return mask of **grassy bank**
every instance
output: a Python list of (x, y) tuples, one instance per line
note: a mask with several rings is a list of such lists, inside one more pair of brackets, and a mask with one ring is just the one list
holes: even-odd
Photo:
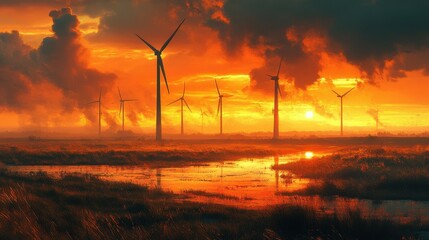
[(344, 218), (333, 215), (319, 215), (312, 209), (290, 206), (279, 206), (263, 210), (244, 210), (221, 206), (188, 202), (181, 196), (149, 189), (130, 184), (105, 182), (91, 176), (66, 176), (58, 180), (54, 180), (41, 173), (25, 176), (17, 175), (2, 171), (0, 175), (0, 239), (167, 239), (330, 239), (400, 239), (404, 237), (415, 239), (414, 233), (421, 230), (421, 226), (402, 225), (381, 219), (363, 219), (358, 210), (349, 212)]
[(429, 138), (398, 138), (357, 137), (355, 138), (321, 138), (283, 139), (275, 141), (267, 139), (228, 139), (196, 140), (169, 140), (159, 144), (153, 141), (147, 140), (45, 140), (30, 141), (24, 139), (6, 140), (0, 140), (0, 162), (9, 165), (125, 165), (148, 164), (168, 164), (172, 162), (178, 165), (184, 165), (207, 161), (232, 160), (240, 158), (250, 158), (289, 154), (309, 150), (322, 153), (352, 146), (378, 146), (387, 145), (399, 148), (421, 145), (429, 146)]
[(77, 141), (55, 142), (46, 141), (48, 142), (26, 142), (8, 143), (0, 144), (0, 161), (7, 165), (124, 165), (155, 164), (160, 165), (174, 162), (176, 166), (191, 164), (196, 162), (215, 161), (219, 159), (226, 160), (236, 159), (242, 157), (250, 157), (267, 156), (273, 154), (273, 150), (262, 146), (258, 148), (253, 148), (249, 145), (233, 144), (217, 145), (203, 144), (205, 143), (195, 145), (171, 142), (160, 145), (153, 142), (129, 141), (122, 142), (108, 141)]
[(325, 157), (285, 164), (273, 167), (284, 170), (288, 170), (299, 177), (314, 179), (316, 183), (310, 184), (306, 189), (290, 193), (282, 193), (285, 194), (296, 194), (330, 196), (337, 195), (347, 197), (387, 200), (407, 199), (429, 201), (429, 151), (424, 147), (417, 147), (399, 150), (394, 148), (374, 148), (366, 147), (364, 148), (354, 148), (346, 151), (342, 151)]

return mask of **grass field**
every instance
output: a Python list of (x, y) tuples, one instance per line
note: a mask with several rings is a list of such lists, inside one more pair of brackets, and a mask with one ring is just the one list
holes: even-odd
[(344, 218), (333, 215), (318, 215), (313, 209), (284, 205), (261, 210), (243, 210), (217, 205), (193, 203), (188, 201), (182, 196), (149, 189), (129, 184), (103, 182), (91, 176), (67, 176), (55, 181), (41, 173), (30, 176), (21, 176), (1, 171), (0, 176), (0, 239), (172, 239), (418, 239), (418, 233), (426, 226), (403, 225), (384, 219), (367, 219), (362, 217), (358, 209), (352, 210)]
[(309, 185), (306, 189), (282, 194), (292, 194), (311, 195), (332, 196), (337, 195), (346, 197), (385, 200), (407, 199), (429, 201), (429, 150), (425, 147), (418, 146), (412, 148), (400, 149), (389, 147), (379, 148), (381, 147), (362, 147), (350, 148), (324, 157), (279, 165), (273, 167), (278, 169), (287, 170), (299, 177), (308, 178), (317, 180), (317, 183)]
[[(280, 205), (257, 209), (245, 209), (191, 201), (189, 194), (206, 197), (233, 200), (231, 196), (209, 192), (191, 190), (187, 193), (177, 194), (130, 184), (103, 181), (91, 175), (63, 175), (56, 180), (41, 172), (24, 175), (0, 170), (0, 239), (420, 239), (422, 232), (429, 231), (429, 227), (418, 221), (403, 223), (376, 217), (364, 217), (359, 209), (350, 209), (345, 214), (323, 213), (310, 207), (287, 205)], [(272, 166), (281, 171), (286, 171), (295, 176), (314, 180), (307, 188), (293, 192), (279, 192), (284, 195), (339, 196), (380, 200), (391, 199), (410, 199), (421, 201), (429, 201), (429, 142), (427, 138), (369, 138), (335, 139), (287, 139), (279, 141), (261, 140), (209, 140), (169, 141), (159, 144), (149, 141), (110, 141), (104, 140), (46, 141), (0, 140), (0, 165), (136, 165), (143, 164), (165, 167), (172, 166), (177, 167), (212, 161), (231, 160), (289, 154), (311, 149), (319, 153), (327, 152), (325, 156)], [(280, 176), (285, 182), (288, 176)]]

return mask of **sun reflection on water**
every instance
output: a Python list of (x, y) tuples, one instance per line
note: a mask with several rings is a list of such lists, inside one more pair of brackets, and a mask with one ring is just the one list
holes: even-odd
[[(304, 189), (311, 183), (318, 180), (302, 178), (286, 170), (277, 167), (281, 165), (321, 156), (320, 152), (305, 151), (287, 155), (279, 155), (263, 158), (248, 158), (231, 161), (210, 162), (202, 165), (177, 166), (173, 164), (161, 168), (148, 166), (105, 166), (101, 165), (95, 166), (9, 166), (9, 170), (14, 172), (31, 173), (42, 171), (53, 177), (59, 178), (65, 174), (91, 174), (97, 176), (101, 179), (110, 181), (129, 182), (140, 185), (186, 195), (188, 200), (236, 206), (244, 208), (258, 208), (276, 204), (296, 204), (304, 206), (310, 206), (321, 211), (339, 214), (346, 213), (347, 209), (360, 209), (367, 215), (376, 213), (380, 216), (408, 217), (407, 219), (417, 216), (428, 216), (429, 207), (428, 203), (422, 203), (417, 206), (415, 202), (409, 201), (400, 202), (396, 201), (387, 202), (385, 201), (374, 208), (373, 203), (365, 200), (336, 198), (327, 200), (319, 196), (303, 196), (280, 194)], [(428, 222), (428, 218), (421, 219)]]

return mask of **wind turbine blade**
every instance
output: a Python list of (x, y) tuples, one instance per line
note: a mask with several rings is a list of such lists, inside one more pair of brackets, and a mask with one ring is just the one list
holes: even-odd
[(271, 78), (276, 77), (271, 75), (269, 75), (271, 74), (265, 74)]
[(158, 60), (160, 68), (161, 66), (162, 73), (164, 78), (168, 93), (170, 94), (169, 88), (167, 80), (165, 71), (162, 58), (159, 55), (159, 60)]
[(190, 111), (191, 113), (192, 111), (189, 106), (186, 100), (184, 99), (183, 99), (187, 107)]
[(223, 97), (228, 97), (226, 98), (231, 97), (234, 95), (228, 94), (224, 94)]
[(277, 85), (277, 89), (280, 96), (282, 99), (282, 94), (278, 80), (277, 80), (275, 84)]
[(276, 76), (279, 77), (279, 75), (280, 71), (283, 58), (283, 57), (282, 55), (280, 62), (277, 74)]
[(215, 82), (218, 94), (220, 97), (221, 94), (219, 90), (218, 83), (217, 85), (217, 81), (215, 78)]
[(101, 102), (102, 88), (100, 88), (99, 101), (100, 102)]
[(118, 88), (118, 92), (121, 100), (123, 100), (121, 94), (119, 87)]
[(161, 48), (160, 51), (161, 52), (166, 48), (177, 32), (183, 23), (184, 23), (185, 19), (179, 24), (179, 25), (173, 33), (167, 40)]
[(86, 104), (87, 105), (95, 103), (98, 103), (100, 101), (93, 101)]
[(220, 104), (221, 98), (219, 98), (217, 112), (217, 117), (219, 114), (220, 108)]
[(119, 115), (120, 116), (123, 110), (123, 103), (124, 102), (120, 101)]
[(337, 91), (332, 90), (330, 91), (334, 92), (338, 97), (342, 96), (336, 92)]
[(158, 57), (158, 61), (159, 67), (160, 67), (162, 72), (162, 76), (164, 76), (165, 86), (167, 86), (167, 91), (169, 95), (170, 93), (170, 88), (168, 87), (167, 76), (165, 75), (164, 62), (163, 64), (161, 56)]
[(342, 97), (343, 97), (348, 94), (348, 93), (354, 89), (354, 87), (348, 91), (341, 96)]
[(157, 49), (155, 48), (150, 44), (142, 38), (137, 34), (135, 35), (141, 40), (150, 48), (155, 52), (157, 52)]
[(129, 102), (138, 101), (138, 99), (126, 99), (121, 101), (125, 102)]
[(185, 82), (184, 80), (184, 84), (182, 98), (183, 98), (185, 94)]
[(177, 102), (183, 98), (180, 98), (168, 104), (167, 106)]

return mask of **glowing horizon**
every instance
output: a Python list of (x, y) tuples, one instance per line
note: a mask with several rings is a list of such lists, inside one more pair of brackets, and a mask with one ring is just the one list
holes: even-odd
[[(104, 97), (102, 131), (117, 131), (121, 129), (121, 120), (119, 116), (119, 101), (116, 88), (120, 87), (125, 98), (136, 98), (140, 101), (126, 106), (125, 128), (138, 133), (153, 133), (155, 128), (155, 92), (156, 64), (154, 55), (133, 36), (134, 32), (144, 35), (155, 47), (159, 47), (165, 37), (177, 24), (181, 16), (172, 14), (157, 27), (127, 28), (127, 42), (121, 43), (122, 35), (110, 40), (109, 26), (103, 11), (98, 14), (89, 14), (80, 4), (72, 14), (76, 14), (79, 24), (76, 28), (80, 33), (80, 38), (74, 39), (87, 49), (85, 54), (75, 57), (83, 70), (93, 69), (99, 72), (101, 87), (90, 81), (81, 86), (66, 86), (62, 83), (46, 81), (42, 75), (40, 80), (28, 79), (28, 89), (12, 102), (8, 99), (0, 100), (0, 131), (43, 128), (52, 130), (77, 129), (82, 128), (82, 133), (94, 130), (95, 136), (97, 126), (95, 106), (85, 106), (82, 102), (88, 102), (96, 97), (89, 94), (75, 94), (76, 89), (87, 89), (87, 93), (95, 91), (88, 89), (104, 87)], [(224, 133), (272, 132), (273, 88), (267, 75), (266, 84), (260, 74), (275, 71), (279, 56), (268, 58), (262, 53), (271, 46), (240, 44), (240, 53), (229, 53), (219, 36), (217, 30), (203, 25), (200, 17), (188, 16), (189, 20), (183, 26), (183, 32), (179, 32), (163, 55), (171, 93), (167, 94), (162, 85), (163, 131), (167, 134), (180, 133), (180, 117), (177, 106), (165, 106), (182, 95), (183, 81), (187, 86), (187, 100), (193, 112), (185, 112), (185, 134), (201, 133), (201, 110), (207, 112), (203, 127), (205, 135), (218, 133), (218, 120), (216, 116), (217, 98), (214, 80), (216, 78), (223, 92), (234, 96), (224, 99)], [(279, 101), (280, 132), (334, 132), (339, 130), (339, 100), (330, 90), (344, 92), (351, 87), (357, 88), (344, 98), (344, 134), (360, 132), (364, 134), (376, 133), (374, 116), (370, 113), (375, 109), (379, 111), (379, 132), (427, 132), (429, 128), (429, 78), (422, 69), (401, 70), (404, 76), (395, 81), (381, 79), (375, 82), (363, 73), (359, 67), (347, 60), (342, 52), (334, 53), (324, 50), (328, 40), (315, 34), (302, 39), (303, 48), (306, 52), (319, 56), (319, 77), (302, 87), (296, 77), (307, 69), (302, 66), (296, 70), (293, 62), (286, 60), (285, 70), (280, 73), (280, 80), (283, 96)], [(14, 17), (0, 25), (2, 34), (18, 31), (23, 43), (33, 50), (38, 50), (44, 38), (55, 35), (50, 28), (52, 21), (48, 15), (49, 11), (59, 7), (55, 5), (39, 6), (31, 15), (18, 11), (19, 6), (12, 5), (3, 7), (0, 13), (14, 13)], [(393, 68), (395, 62), (405, 58), (407, 53), (400, 53), (397, 59), (386, 60), (385, 71)], [(221, 9), (213, 18), (228, 22), (222, 12), (222, 6), (207, 6), (203, 7)], [(292, 30), (283, 36), (290, 42), (300, 41)], [(109, 78), (108, 74), (114, 74), (116, 78), (104, 81), (102, 77)], [(25, 24), (34, 20), (34, 25)]]

